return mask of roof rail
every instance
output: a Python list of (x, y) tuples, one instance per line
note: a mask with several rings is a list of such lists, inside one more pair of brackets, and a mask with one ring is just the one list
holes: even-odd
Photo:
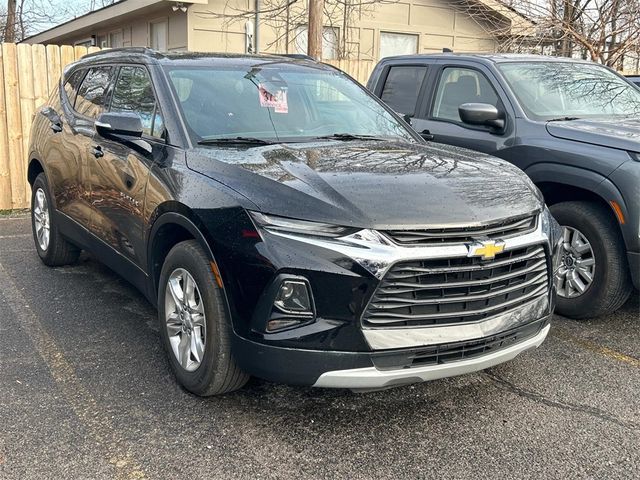
[(111, 48), (87, 54), (82, 57), (83, 59), (88, 58), (92, 58), (104, 55), (108, 55), (112, 53), (129, 53), (157, 57), (163, 55), (157, 51), (147, 47), (120, 47), (118, 48)]

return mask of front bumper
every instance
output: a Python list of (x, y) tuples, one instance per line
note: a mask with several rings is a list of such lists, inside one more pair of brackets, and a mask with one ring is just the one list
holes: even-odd
[(474, 358), (448, 363), (419, 367), (390, 370), (381, 370), (375, 367), (371, 367), (324, 372), (314, 384), (313, 387), (336, 388), (348, 388), (354, 390), (368, 390), (379, 389), (408, 384), (433, 380), (475, 372), (509, 361), (521, 353), (532, 348), (537, 347), (543, 343), (550, 329), (550, 325), (546, 325), (536, 336), (507, 348), (496, 352)]
[[(430, 364), (419, 364), (416, 359), (425, 359), (425, 347), (369, 352), (350, 352), (278, 347), (256, 342), (234, 335), (232, 342), (235, 360), (243, 370), (253, 375), (273, 382), (316, 387), (347, 388), (358, 390), (377, 389), (458, 375), (484, 369), (507, 361), (519, 354), (542, 343), (548, 333), (551, 314), (521, 327), (503, 333), (490, 339), (494, 348), (489, 351), (489, 343), (485, 347), (489, 353), (478, 350), (478, 346), (454, 344), (440, 346), (438, 358), (432, 354)], [(525, 330), (523, 338), (517, 337), (516, 332)], [(467, 348), (469, 355), (460, 354)], [(486, 339), (476, 339), (478, 345)]]

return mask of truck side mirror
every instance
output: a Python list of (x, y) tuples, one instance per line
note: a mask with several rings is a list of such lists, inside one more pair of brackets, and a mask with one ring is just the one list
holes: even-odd
[(488, 126), (497, 130), (503, 130), (505, 127), (505, 121), (503, 117), (504, 116), (494, 105), (481, 103), (466, 103), (459, 106), (459, 114), (462, 121), (467, 124), (474, 125)]

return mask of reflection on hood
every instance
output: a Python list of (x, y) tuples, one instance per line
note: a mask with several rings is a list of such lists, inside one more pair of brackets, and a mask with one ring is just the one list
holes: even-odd
[(540, 208), (540, 202), (531, 183), (525, 174), (507, 162), (479, 153), (442, 145), (436, 146), (404, 142), (363, 141), (359, 142), (324, 142), (267, 146), (248, 149), (199, 149), (188, 158), (189, 167), (223, 183), (250, 199), (264, 212), (284, 216), (338, 224), (374, 228), (414, 228), (440, 225), (481, 223), (529, 213)]

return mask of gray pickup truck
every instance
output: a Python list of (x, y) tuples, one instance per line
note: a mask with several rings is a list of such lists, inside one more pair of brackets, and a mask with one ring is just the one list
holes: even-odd
[(491, 154), (509, 161), (525, 171), (542, 192), (554, 216), (565, 228), (563, 261), (557, 273), (558, 299), (557, 312), (575, 318), (593, 317), (616, 311), (640, 284), (640, 89), (610, 69), (590, 62), (539, 56), (448, 54), (402, 56), (385, 58), (374, 69), (367, 87), (406, 119), (424, 137), (435, 142), (459, 146)]

